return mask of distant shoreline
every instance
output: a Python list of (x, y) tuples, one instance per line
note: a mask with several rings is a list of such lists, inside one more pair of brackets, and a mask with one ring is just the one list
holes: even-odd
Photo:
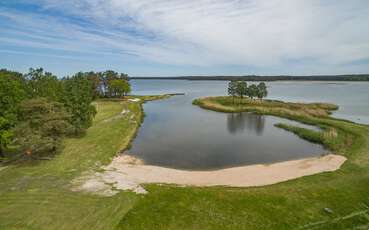
[(354, 82), (361, 81), (369, 81), (369, 74), (350, 74), (346, 75), (321, 75), (299, 76), (282, 75), (270, 76), (247, 75), (243, 76), (186, 76), (164, 77), (130, 77), (130, 79), (141, 80), (197, 80), (199, 81), (204, 80), (208, 80), (227, 81), (234, 80), (257, 81), (356, 81)]

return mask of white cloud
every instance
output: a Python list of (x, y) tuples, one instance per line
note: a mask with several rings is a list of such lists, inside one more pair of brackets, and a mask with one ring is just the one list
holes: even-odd
[[(25, 15), (15, 11), (11, 12), (0, 11), (0, 17), (6, 17), (15, 23), (15, 30), (27, 34), (24, 45), (44, 48), (109, 55), (114, 52), (134, 55), (141, 59), (168, 64), (185, 65), (239, 65), (280, 68), (288, 67), (290, 60), (312, 60), (320, 65), (341, 65), (363, 59), (369, 58), (369, 2), (363, 1), (274, 0), (174, 0), (170, 1), (156, 0), (37, 0), (45, 12), (52, 10), (63, 14), (63, 17), (30, 13)], [(86, 27), (68, 19), (68, 16), (79, 17), (94, 25)], [(22, 38), (13, 39), (0, 36), (0, 40), (10, 43), (22, 43)]]

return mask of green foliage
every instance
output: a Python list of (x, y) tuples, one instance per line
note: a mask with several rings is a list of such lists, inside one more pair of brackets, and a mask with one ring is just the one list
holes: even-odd
[(61, 100), (65, 106), (67, 110), (71, 115), (70, 119), (71, 123), (75, 128), (75, 134), (84, 133), (85, 129), (91, 126), (93, 118), (96, 113), (96, 109), (91, 103), (94, 97), (92, 89), (92, 83), (86, 77), (83, 73), (78, 73), (70, 78), (66, 78), (62, 80), (63, 90), (63, 95)]
[[(257, 85), (253, 84), (249, 86), (246, 85), (248, 84), (244, 81), (230, 81), (228, 85), (228, 95), (235, 97), (236, 95), (242, 98), (245, 96), (247, 96), (251, 98), (257, 97), (261, 99), (267, 96), (268, 92), (267, 93), (267, 88), (264, 82), (262, 82)], [(233, 97), (233, 101), (234, 103), (234, 99)]]
[[(130, 92), (130, 88), (128, 75), (123, 73), (119, 73), (111, 70), (108, 70), (104, 72), (84, 72), (86, 73), (81, 72), (77, 73), (77, 75), (86, 77), (91, 83), (91, 87), (93, 92), (93, 98), (95, 99), (101, 97), (119, 97), (124, 95)], [(119, 86), (120, 83), (115, 82), (116, 80), (123, 81), (127, 84), (123, 87)], [(121, 95), (117, 95), (123, 93), (121, 92), (125, 93)]]
[[(79, 134), (84, 133), (92, 124), (92, 120), (96, 113), (96, 109), (91, 104), (94, 99), (101, 97), (120, 97), (128, 94), (131, 90), (128, 81), (128, 75), (109, 70), (104, 72), (80, 72), (71, 77), (59, 79), (50, 72), (46, 72), (41, 68), (34, 69), (30, 68), (28, 73), (23, 76), (21, 73), (13, 72), (5, 70), (0, 70), (0, 117), (1, 121), (0, 132), (0, 154), (4, 156), (3, 152), (12, 141), (12, 137), (15, 136), (17, 145), (16, 147), (20, 146), (20, 151), (26, 151), (31, 152), (36, 155), (40, 154), (53, 153), (59, 148), (61, 137), (65, 135), (65, 132)], [(60, 108), (60, 113), (66, 112), (68, 115), (54, 121), (44, 121), (52, 116), (49, 110), (44, 108), (52, 106)], [(32, 120), (28, 121), (25, 114), (26, 110), (33, 115)], [(31, 108), (27, 107), (23, 102), (31, 102)], [(68, 125), (62, 122), (63, 119), (68, 119)], [(19, 111), (19, 104), (22, 103), (22, 111)], [(14, 136), (12, 129), (16, 126)], [(43, 110), (36, 113), (38, 108)], [(30, 101), (25, 99), (35, 99)]]
[(247, 94), (247, 88), (248, 90), (247, 83), (244, 81), (238, 81), (236, 84), (236, 94), (242, 98)]
[(96, 72), (90, 71), (92, 72), (83, 73), (86, 77), (91, 83), (91, 85), (93, 93), (93, 98), (96, 99), (100, 97), (103, 93), (102, 90), (102, 86), (101, 82), (102, 78), (102, 74), (100, 72)]
[(13, 132), (11, 131), (11, 127), (12, 127), (11, 123), (3, 117), (0, 117), (0, 158), (3, 158), (4, 156), (4, 150), (11, 142), (13, 136)]
[(4, 70), (0, 70), (0, 116), (6, 119), (11, 122), (15, 122), (17, 115), (17, 106), (22, 100), (26, 98), (25, 83), (24, 79), (20, 73)]
[(29, 73), (25, 74), (28, 80), (28, 89), (29, 93), (32, 98), (39, 97), (43, 97), (56, 101), (60, 100), (62, 93), (62, 87), (61, 83), (57, 78), (56, 76), (49, 72), (43, 72), (45, 71), (41, 68), (36, 69), (30, 68)]
[(0, 70), (0, 157), (3, 158), (5, 150), (12, 140), (13, 135), (12, 128), (16, 123), (17, 121), (18, 104), (26, 97), (25, 84), (25, 80), (20, 73), (4, 70)]
[(289, 131), (297, 135), (303, 139), (307, 140), (311, 142), (320, 144), (324, 144), (323, 136), (321, 132), (319, 132), (312, 130), (295, 126), (287, 124), (281, 123), (277, 123), (279, 124), (275, 124), (276, 127)]
[(110, 82), (114, 80), (124, 80), (128, 82), (128, 75), (126, 74), (120, 73), (120, 74), (116, 72), (111, 70), (107, 70), (107, 71), (101, 73), (102, 77), (102, 81), (103, 89), (102, 95), (106, 97), (114, 97), (114, 92), (110, 87)]
[(248, 96), (252, 99), (258, 95), (258, 87), (254, 84), (250, 85), (248, 88), (248, 92), (247, 96)]
[(234, 98), (237, 94), (237, 82), (235, 81), (230, 81), (228, 85), (228, 95), (232, 96), (233, 104), (234, 102)]
[(70, 119), (70, 115), (61, 103), (49, 101), (45, 98), (36, 98), (32, 99), (26, 100), (20, 104), (19, 123), (15, 128), (16, 140), (15, 144), (19, 146), (21, 152), (33, 157), (38, 157), (55, 154), (60, 148), (61, 142), (61, 138), (66, 135), (71, 133), (72, 127), (69, 121)]
[(127, 95), (131, 90), (129, 83), (125, 80), (119, 79), (115, 79), (110, 81), (109, 82), (109, 87), (110, 95), (113, 97), (121, 97)]
[(262, 82), (258, 84), (257, 87), (257, 91), (256, 96), (260, 99), (261, 99), (267, 96), (268, 94), (266, 84), (263, 82)]

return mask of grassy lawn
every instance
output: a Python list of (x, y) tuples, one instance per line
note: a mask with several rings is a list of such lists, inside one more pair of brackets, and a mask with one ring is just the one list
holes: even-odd
[[(65, 149), (53, 160), (34, 163), (25, 163), (21, 165), (12, 165), (0, 171), (0, 229), (110, 229), (118, 224), (122, 217), (133, 205), (140, 198), (132, 193), (122, 193), (110, 198), (74, 192), (70, 192), (70, 181), (86, 170), (98, 169), (100, 165), (109, 163), (116, 153), (127, 146), (134, 135), (142, 120), (143, 112), (140, 103), (129, 103), (121, 100), (111, 101), (100, 100), (95, 102), (98, 112), (94, 120), (93, 126), (89, 129), (84, 137), (65, 139)], [(129, 109), (134, 116), (135, 123), (131, 122), (129, 116), (120, 116), (122, 109)], [(156, 99), (162, 97), (143, 97), (148, 100)]]
[[(346, 156), (348, 160), (339, 171), (310, 176), (270, 186), (251, 188), (210, 187), (206, 188), (194, 187), (179, 187), (172, 185), (145, 185), (145, 189), (150, 192), (146, 195), (136, 195), (130, 192), (122, 192), (112, 197), (105, 197), (70, 191), (70, 181), (85, 171), (97, 169), (103, 164), (107, 164), (116, 153), (127, 146), (137, 130), (141, 121), (143, 113), (140, 103), (128, 103), (124, 101), (96, 101), (98, 113), (92, 126), (84, 137), (65, 140), (65, 148), (55, 159), (32, 164), (12, 165), (0, 171), (0, 229), (179, 229), (352, 229), (369, 229), (369, 126), (360, 125), (328, 117), (329, 112), (336, 107), (332, 105), (316, 104), (307, 106), (282, 103), (278, 106), (264, 105), (260, 102), (256, 106), (247, 101), (233, 106), (230, 98), (213, 98), (209, 100), (199, 100), (195, 103), (205, 108), (210, 103), (210, 109), (226, 112), (249, 111), (280, 116), (323, 127), (323, 133), (309, 133), (305, 130), (287, 126), (282, 127), (304, 138), (313, 138), (338, 153)], [(129, 116), (120, 116), (121, 111), (128, 108), (132, 113), (136, 122), (130, 121)], [(147, 97), (144, 99), (157, 99), (154, 97)]]

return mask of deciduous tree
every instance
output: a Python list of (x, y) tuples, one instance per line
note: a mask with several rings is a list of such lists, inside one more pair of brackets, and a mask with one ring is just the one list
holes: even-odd
[(237, 81), (230, 81), (228, 84), (228, 95), (232, 96), (233, 104), (234, 102), (234, 98), (237, 94)]
[(71, 115), (71, 122), (75, 129), (76, 134), (85, 132), (83, 131), (91, 126), (93, 118), (96, 113), (95, 107), (91, 104), (93, 100), (93, 95), (92, 84), (82, 73), (78, 73), (72, 77), (63, 79), (62, 81), (63, 89), (62, 102), (65, 106), (67, 110)]
[(267, 90), (266, 84), (263, 82), (262, 82), (258, 84), (257, 87), (258, 88), (257, 92), (257, 96), (260, 100), (261, 99), (267, 96), (268, 93)]
[(248, 89), (248, 96), (252, 99), (258, 95), (258, 87), (254, 84), (253, 84), (249, 86)]
[(25, 74), (28, 81), (29, 96), (34, 98), (37, 97), (43, 97), (56, 101), (60, 100), (62, 92), (62, 87), (61, 83), (56, 76), (49, 72), (43, 72), (45, 71), (41, 68), (36, 69), (30, 68), (29, 73)]
[(3, 68), (0, 72), (0, 158), (3, 158), (8, 145), (12, 140), (13, 134), (12, 129), (17, 122), (18, 105), (22, 100), (26, 98), (25, 84), (25, 80), (21, 74), (17, 72), (8, 71)]
[(20, 73), (4, 70), (0, 70), (0, 116), (3, 117), (10, 122), (14, 122), (16, 119), (18, 105), (22, 100), (26, 98), (25, 80)]
[(243, 96), (245, 96), (247, 92), (247, 83), (244, 81), (237, 81), (236, 88), (236, 92), (239, 97), (243, 98)]
[(131, 90), (129, 83), (125, 80), (120, 79), (117, 79), (109, 81), (109, 90), (111, 94), (112, 97), (122, 97), (128, 94)]
[(13, 136), (13, 132), (11, 130), (12, 126), (10, 122), (3, 117), (0, 117), (0, 160), (5, 157), (4, 152), (4, 151), (11, 142)]

